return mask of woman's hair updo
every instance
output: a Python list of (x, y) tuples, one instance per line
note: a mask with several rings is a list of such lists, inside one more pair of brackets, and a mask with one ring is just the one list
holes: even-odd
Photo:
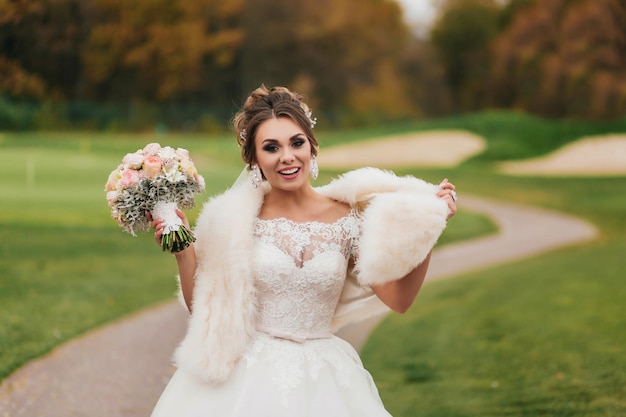
[(237, 136), (237, 140), (240, 147), (243, 161), (248, 164), (252, 164), (256, 159), (254, 140), (258, 128), (264, 121), (273, 118), (287, 117), (300, 126), (311, 144), (313, 156), (317, 154), (318, 143), (313, 132), (314, 119), (312, 119), (310, 111), (302, 96), (284, 87), (277, 86), (270, 89), (262, 85), (249, 95), (244, 104), (243, 109), (235, 115), (233, 123)]

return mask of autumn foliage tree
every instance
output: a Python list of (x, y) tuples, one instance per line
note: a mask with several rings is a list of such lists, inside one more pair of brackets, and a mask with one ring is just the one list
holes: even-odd
[(260, 83), (288, 85), (308, 96), (317, 111), (328, 111), (328, 120), (344, 121), (358, 113), (360, 122), (415, 117), (428, 112), (415, 97), (420, 85), (420, 73), (407, 63), (420, 61), (411, 55), (420, 51), (412, 46), (412, 36), (403, 19), (400, 6), (392, 0), (305, 0), (298, 2), (281, 0), (20, 0), (0, 3), (0, 74), (4, 76), (0, 85), (0, 97), (58, 99), (72, 102), (154, 104), (171, 107), (192, 105), (231, 108)]
[(605, 118), (617, 118), (626, 116), (626, 4), (620, 0), (510, 0), (504, 3), (493, 0), (446, 0), (431, 35), (431, 40), (442, 59), (457, 109), (465, 110), (492, 107), (520, 109), (548, 117)]
[(92, 0), (97, 23), (92, 27), (81, 48), (81, 56), (90, 96), (96, 99), (112, 98), (130, 100), (134, 99), (154, 101), (181, 100), (192, 99), (200, 93), (217, 93), (209, 86), (216, 85), (232, 87), (234, 80), (229, 74), (242, 41), (243, 33), (238, 17), (242, 8), (242, 0), (206, 0), (184, 1), (156, 0)]
[(375, 113), (400, 116), (415, 115), (417, 111), (407, 98), (404, 88), (410, 80), (403, 76), (401, 62), (411, 36), (403, 20), (401, 10), (395, 2), (384, 0), (308, 0), (297, 3), (285, 0), (248, 0), (244, 12), (244, 26), (246, 33), (242, 54), (243, 87), (247, 91), (262, 82), (273, 84), (286, 82), (309, 97), (317, 109), (334, 110), (335, 114), (348, 107), (353, 112)]
[(493, 45), (492, 79), (494, 83), (494, 91), (498, 92), (495, 103), (499, 105), (517, 107), (548, 116), (568, 116), (602, 118), (620, 117), (626, 114), (626, 6), (618, 0), (590, 0), (578, 1), (555, 0), (548, 2), (538, 1), (521, 12)]
[(51, 0), (47, 2), (23, 0), (11, 1), (0, 1), (0, 94), (7, 94), (14, 97), (41, 98), (48, 96), (57, 97), (72, 92), (78, 87), (76, 82), (80, 77), (80, 42), (86, 28), (81, 23), (79, 0)]
[[(492, 107), (519, 109), (550, 117), (619, 118), (626, 114), (626, 4), (621, 0), (437, 0), (441, 10), (426, 41), (413, 35), (404, 21), (400, 6), (393, 0), (132, 0), (0, 0), (0, 128), (13, 125), (2, 122), (23, 102), (29, 110), (42, 103), (48, 110), (47, 120), (85, 114), (112, 110), (90, 126), (107, 126), (111, 118), (151, 118), (148, 126), (156, 119), (180, 125), (191, 119), (224, 120), (250, 91), (261, 83), (287, 85), (305, 94), (317, 113), (324, 112), (325, 123), (360, 124), (433, 116)], [(37, 117), (23, 117), (18, 125), (25, 126)]]

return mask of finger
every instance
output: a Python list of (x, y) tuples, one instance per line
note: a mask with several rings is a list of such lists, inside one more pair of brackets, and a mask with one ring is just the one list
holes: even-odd
[(455, 190), (456, 188), (452, 183), (446, 182), (448, 183), (442, 184), (441, 183), (440, 188), (444, 190)]
[(185, 221), (186, 217), (185, 213), (181, 210), (177, 208), (176, 211), (177, 216)]
[(176, 212), (178, 216), (183, 222), (183, 223), (187, 229), (190, 229), (190, 225), (188, 219), (183, 211), (179, 209), (176, 209)]
[(155, 230), (154, 237), (156, 242), (160, 245), (161, 243), (162, 238), (165, 226), (164, 227), (163, 221), (159, 221), (159, 223), (155, 226)]
[(457, 198), (456, 196), (456, 192), (452, 190), (442, 190), (438, 195), (439, 197), (444, 199), (448, 202), (456, 203)]

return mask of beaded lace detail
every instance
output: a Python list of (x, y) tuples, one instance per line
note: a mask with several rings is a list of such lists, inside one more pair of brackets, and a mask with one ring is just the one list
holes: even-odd
[(342, 291), (349, 259), (357, 253), (360, 229), (360, 218), (355, 210), (332, 223), (311, 222), (299, 223), (284, 218), (267, 220), (257, 219), (254, 230), (256, 244), (254, 258), (259, 314), (257, 321), (259, 328), (275, 330), (277, 333), (305, 337), (298, 342), (291, 338), (271, 337), (272, 332), (261, 332), (245, 355), (246, 365), (251, 368), (262, 358), (271, 362), (273, 370), (270, 378), (281, 398), (284, 406), (288, 406), (289, 393), (306, 380), (317, 380), (320, 370), (332, 368), (340, 386), (348, 386), (354, 366), (348, 366), (346, 359), (353, 363), (360, 363), (358, 356), (351, 357), (337, 339), (317, 339), (315, 335), (329, 335), (332, 318)]
[(359, 233), (359, 219), (355, 211), (332, 223), (312, 222), (299, 223), (283, 218), (267, 220), (258, 219), (255, 224), (254, 234), (257, 240), (256, 253), (254, 261), (258, 299), (260, 304), (260, 313), (257, 321), (260, 326), (294, 334), (307, 334), (329, 332), (331, 320), (342, 290), (349, 257), (356, 252)]

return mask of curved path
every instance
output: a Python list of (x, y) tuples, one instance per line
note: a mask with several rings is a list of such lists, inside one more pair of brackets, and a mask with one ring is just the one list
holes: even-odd
[[(28, 364), (3, 381), (0, 387), (0, 417), (147, 417), (173, 371), (170, 361), (171, 354), (185, 332), (185, 311), (175, 300), (140, 312), (91, 332), (58, 348), (45, 357)], [(583, 242), (594, 238), (598, 232), (592, 225), (573, 217), (545, 210), (461, 195), (458, 208), (484, 213), (499, 225), (500, 231), (496, 234), (470, 241), (445, 246), (434, 251), (428, 275), (430, 281), (490, 266), (531, 256), (554, 248)], [(361, 346), (378, 319), (344, 329), (341, 334), (357, 347)]]

